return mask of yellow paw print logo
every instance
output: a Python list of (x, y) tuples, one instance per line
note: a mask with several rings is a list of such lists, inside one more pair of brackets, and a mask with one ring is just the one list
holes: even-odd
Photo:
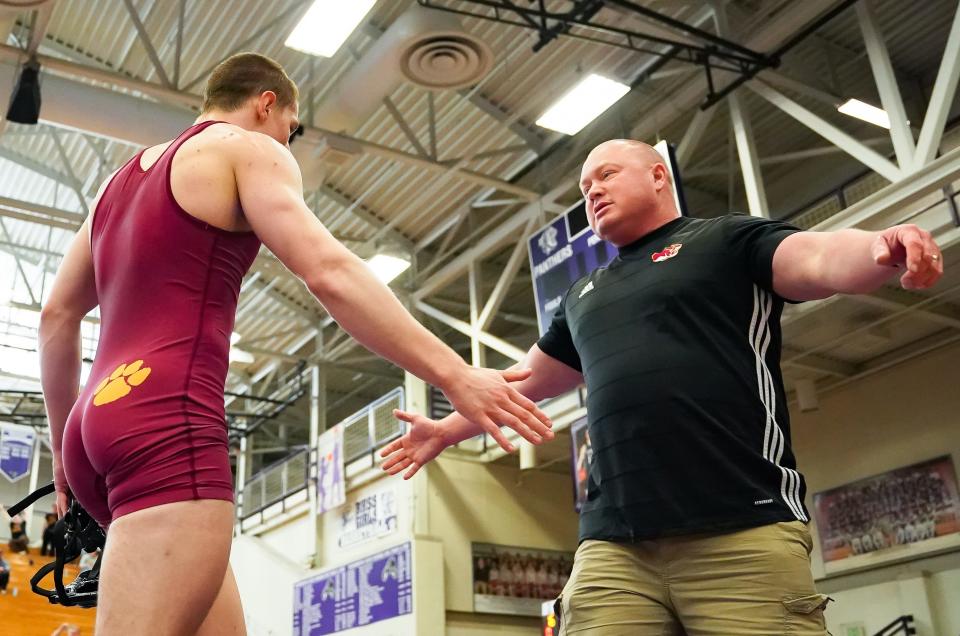
[(138, 360), (128, 364), (121, 364), (109, 377), (104, 379), (96, 388), (93, 401), (94, 407), (110, 403), (120, 399), (129, 394), (134, 386), (138, 386), (144, 382), (151, 373), (151, 368), (141, 368), (144, 360)]

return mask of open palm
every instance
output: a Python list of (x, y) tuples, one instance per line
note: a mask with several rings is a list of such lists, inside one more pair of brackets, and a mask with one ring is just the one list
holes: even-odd
[(421, 415), (394, 409), (394, 416), (410, 424), (408, 432), (400, 438), (392, 442), (381, 451), (380, 455), (387, 459), (381, 467), (392, 476), (406, 470), (403, 479), (410, 479), (420, 468), (441, 453), (447, 446), (439, 422)]

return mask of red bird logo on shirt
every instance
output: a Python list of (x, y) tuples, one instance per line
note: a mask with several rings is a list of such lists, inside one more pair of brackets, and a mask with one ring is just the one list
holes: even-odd
[(682, 246), (679, 242), (665, 247), (662, 251), (653, 253), (651, 256), (652, 261), (656, 263), (664, 261), (673, 257), (678, 253)]

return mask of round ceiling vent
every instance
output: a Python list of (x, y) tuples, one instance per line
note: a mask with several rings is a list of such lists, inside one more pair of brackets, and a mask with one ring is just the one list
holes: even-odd
[(457, 89), (476, 84), (490, 71), (493, 63), (493, 54), (489, 47), (483, 42), (466, 33), (433, 33), (410, 42), (401, 55), (400, 64), (402, 72), (411, 82), (429, 89)]

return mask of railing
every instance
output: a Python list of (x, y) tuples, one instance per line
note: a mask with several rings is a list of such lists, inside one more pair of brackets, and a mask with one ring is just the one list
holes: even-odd
[(916, 630), (913, 624), (913, 615), (905, 615), (896, 619), (875, 634), (873, 636), (897, 636), (901, 634), (908, 636), (915, 635)]
[[(864, 170), (832, 191), (800, 207), (782, 218), (801, 229), (809, 229), (890, 184), (887, 180), (871, 170)], [(941, 146), (953, 147), (960, 142), (960, 117), (956, 117), (947, 123)], [(944, 191), (944, 198), (952, 203), (951, 211), (956, 214), (955, 195), (948, 186)]]
[(291, 495), (307, 488), (309, 471), (309, 448), (303, 448), (265, 468), (252, 477), (245, 485), (242, 493), (240, 519), (246, 519), (279, 502), (283, 501)]
[(345, 419), (341, 423), (344, 429), (344, 462), (349, 463), (403, 435), (403, 424), (392, 415), (393, 408), (404, 409), (404, 392), (401, 386), (391, 391)]

